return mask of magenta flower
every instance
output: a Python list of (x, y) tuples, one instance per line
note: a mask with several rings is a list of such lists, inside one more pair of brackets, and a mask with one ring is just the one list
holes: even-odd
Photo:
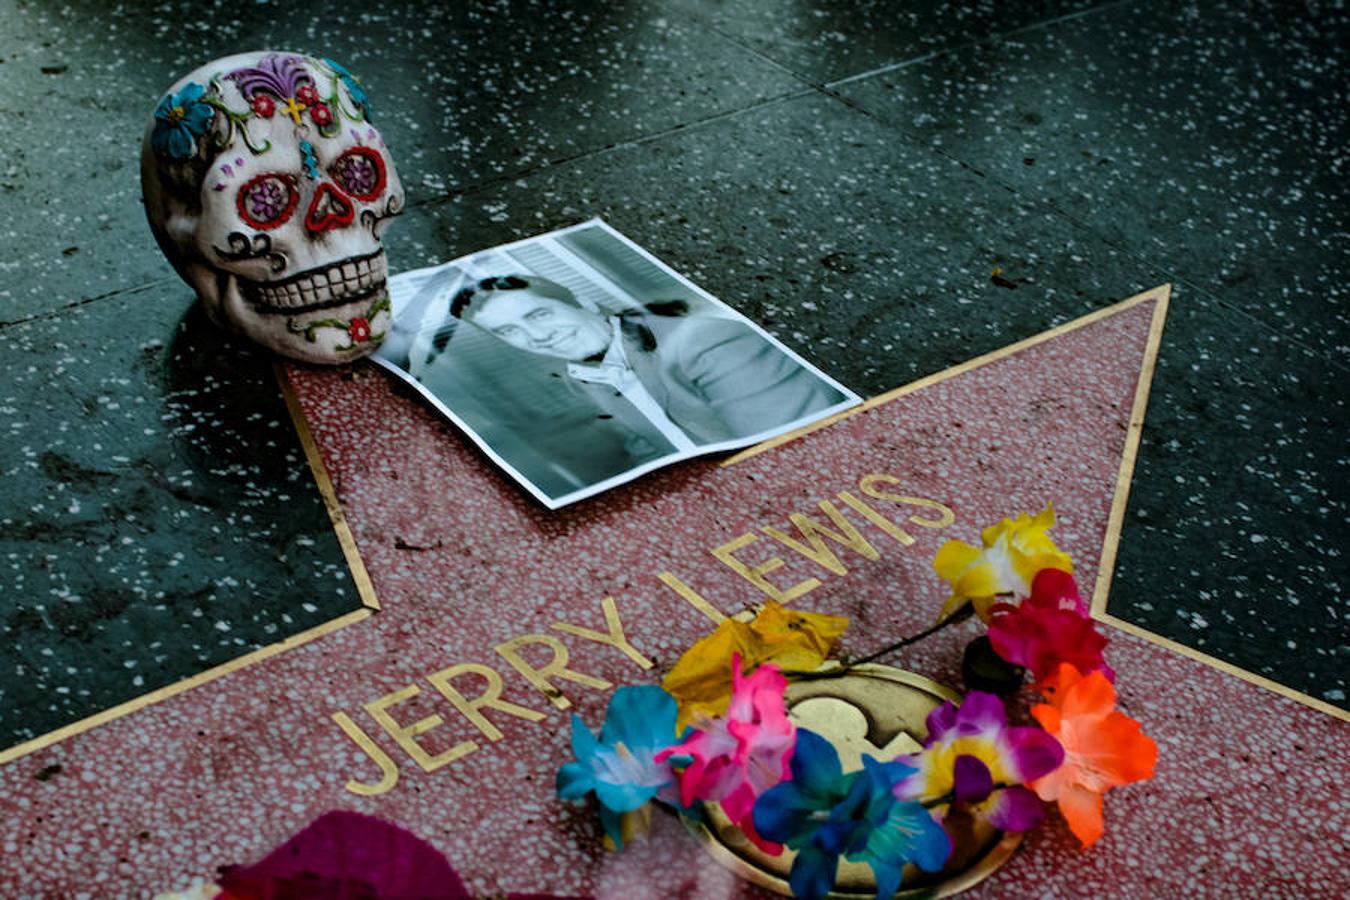
[(991, 693), (971, 692), (959, 709), (949, 702), (932, 711), (927, 718), (928, 735), (922, 752), (897, 760), (914, 767), (917, 771), (894, 787), (898, 799), (963, 804), (1001, 830), (1021, 832), (1037, 825), (1044, 815), (1036, 795), (1021, 785), (1054, 771), (1063, 762), (1064, 750), (1053, 737), (1038, 727), (1008, 727), (1003, 702)]
[(468, 900), (472, 895), (440, 851), (413, 833), (380, 819), (350, 811), (332, 811), (325, 813), (253, 865), (222, 867), (219, 882), (222, 892), (216, 896), (237, 898), (328, 897), (366, 898), (435, 897), (451, 900)]
[(679, 775), (681, 803), (688, 808), (695, 800), (719, 803), (728, 817), (759, 847), (774, 856), (781, 852), (781, 845), (761, 839), (754, 827), (752, 812), (757, 798), (776, 784), (791, 777), (790, 763), (797, 729), (788, 718), (784, 698), (787, 682), (777, 666), (763, 664), (748, 676), (742, 675), (740, 654), (732, 654), (732, 693), (726, 716), (694, 723), (695, 732), (680, 744), (666, 749), (655, 757), (658, 762), (675, 755), (693, 758)]
[(1042, 569), (1033, 579), (1030, 595), (1018, 605), (999, 603), (992, 606), (988, 637), (996, 653), (1006, 661), (1029, 669), (1039, 682), (1053, 674), (1061, 663), (1069, 663), (1083, 673), (1100, 670), (1110, 680), (1114, 681), (1114, 672), (1104, 661), (1102, 653), (1107, 641), (1095, 628), (1079, 595), (1072, 576), (1056, 569)]

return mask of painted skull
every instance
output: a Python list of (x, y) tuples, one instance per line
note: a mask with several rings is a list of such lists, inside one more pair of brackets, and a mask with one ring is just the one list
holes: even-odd
[(177, 82), (156, 107), (142, 145), (141, 172), (148, 220), (159, 244), (181, 276), (196, 290), (213, 322), (242, 333), (275, 352), (307, 362), (339, 363), (365, 356), (381, 343), (390, 321), (386, 257), (380, 240), (390, 218), (402, 211), (406, 197), (383, 139), (370, 122), (370, 103), (358, 80), (335, 61), (282, 52), (255, 52), (228, 57), (203, 66)]

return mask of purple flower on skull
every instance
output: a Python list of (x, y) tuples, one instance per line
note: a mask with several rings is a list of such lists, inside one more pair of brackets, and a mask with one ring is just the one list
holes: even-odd
[(255, 229), (266, 230), (278, 227), (288, 220), (298, 201), (298, 195), (293, 178), (287, 175), (265, 174), (256, 177), (243, 186), (236, 196), (237, 209), (243, 221)]
[(353, 195), (366, 195), (374, 192), (378, 179), (378, 173), (369, 159), (360, 154), (351, 154), (343, 157), (335, 168), (335, 174), (339, 182)]
[(249, 193), (247, 202), (254, 217), (261, 221), (270, 221), (278, 217), (287, 199), (286, 195), (275, 180), (266, 180), (257, 184)]
[[(306, 87), (313, 91), (313, 80), (304, 67), (300, 57), (270, 54), (265, 56), (254, 66), (234, 70), (225, 76), (228, 80), (234, 81), (244, 99), (252, 104), (256, 97), (269, 95), (279, 101), (293, 99)], [(254, 110), (261, 115), (270, 116), (271, 112), (264, 112), (254, 105)]]

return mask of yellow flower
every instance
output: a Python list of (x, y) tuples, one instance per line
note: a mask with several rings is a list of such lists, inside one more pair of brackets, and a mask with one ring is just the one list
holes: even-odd
[(750, 623), (728, 619), (686, 651), (663, 680), (662, 687), (679, 702), (678, 732), (697, 718), (719, 716), (726, 711), (732, 689), (731, 660), (733, 654), (741, 654), (743, 672), (747, 673), (764, 663), (772, 662), (786, 671), (812, 671), (823, 663), (849, 622), (847, 618), (788, 609), (773, 601), (768, 601)]
[(1053, 505), (1048, 505), (1033, 518), (1024, 512), (1015, 520), (1006, 519), (983, 530), (981, 536), (983, 547), (978, 548), (957, 540), (949, 540), (939, 550), (933, 562), (934, 568), (941, 577), (951, 584), (952, 592), (940, 612), (939, 621), (947, 618), (967, 603), (972, 603), (980, 617), (987, 622), (990, 608), (1001, 593), (1023, 597), (1029, 594), (1031, 581), (1040, 569), (1052, 568), (1072, 573), (1072, 563), (1069, 555), (1058, 550), (1047, 532), (1055, 523)]

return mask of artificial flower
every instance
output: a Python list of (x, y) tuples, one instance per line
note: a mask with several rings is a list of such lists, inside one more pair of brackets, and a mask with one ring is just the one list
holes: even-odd
[(1003, 702), (992, 694), (971, 691), (959, 708), (948, 701), (927, 716), (928, 735), (922, 752), (898, 759), (916, 768), (914, 774), (897, 785), (896, 796), (903, 800), (919, 800), (931, 803), (947, 800), (964, 805), (1002, 831), (1023, 831), (1037, 825), (1044, 815), (1036, 796), (1021, 785), (1041, 777), (1056, 769), (1065, 753), (1053, 737), (1038, 727), (1008, 727)]
[(834, 883), (839, 857), (868, 864), (876, 875), (878, 899), (892, 897), (901, 884), (904, 866), (911, 861), (927, 871), (939, 871), (952, 850), (949, 837), (920, 803), (900, 801), (894, 794), (894, 787), (915, 770), (900, 762), (883, 763), (864, 755), (862, 770), (844, 775), (836, 751), (824, 738), (800, 728), (790, 765), (791, 779), (766, 790), (755, 805), (752, 818), (760, 836), (785, 844), (797, 851), (788, 880), (795, 897), (818, 898), (828, 894)]
[(999, 603), (992, 606), (989, 624), (989, 638), (995, 652), (1006, 661), (1030, 670), (1038, 681), (1048, 677), (1063, 663), (1069, 663), (1084, 672), (1101, 670), (1109, 680), (1114, 680), (1114, 672), (1104, 661), (1102, 652), (1108, 641), (1095, 628), (1078, 593), (1072, 575), (1057, 569), (1043, 569), (1033, 579), (1030, 595), (1018, 605)]
[(1103, 834), (1102, 802), (1104, 793), (1114, 787), (1153, 777), (1158, 751), (1155, 741), (1142, 733), (1140, 723), (1115, 710), (1116, 692), (1109, 680), (1099, 670), (1083, 674), (1072, 665), (1061, 665), (1043, 686), (1051, 702), (1034, 706), (1030, 712), (1049, 734), (1054, 735), (1064, 749), (1064, 761), (1059, 768), (1029, 783), (1042, 800), (1056, 801), (1070, 828), (1086, 848)]
[(317, 126), (324, 127), (330, 125), (333, 121), (332, 113), (329, 107), (323, 103), (315, 103), (309, 107), (309, 112), (312, 120)]
[(972, 603), (980, 617), (987, 622), (990, 608), (1001, 593), (1022, 597), (1029, 593), (1031, 580), (1039, 570), (1050, 568), (1073, 572), (1069, 554), (1060, 552), (1046, 532), (1055, 522), (1053, 504), (1048, 506), (1034, 517), (1023, 513), (1015, 520), (1006, 519), (981, 531), (982, 547), (978, 548), (958, 540), (949, 540), (939, 550), (932, 563), (938, 574), (951, 585), (951, 593), (939, 615), (939, 620), (945, 619), (967, 603)]
[(731, 662), (732, 693), (725, 717), (701, 721), (683, 742), (656, 755), (657, 762), (676, 754), (692, 759), (679, 776), (681, 805), (688, 807), (695, 801), (719, 802), (726, 815), (759, 847), (774, 856), (781, 852), (781, 845), (763, 841), (754, 829), (752, 811), (758, 796), (790, 775), (789, 762), (792, 754), (796, 729), (787, 716), (784, 694), (788, 683), (777, 667), (765, 663), (748, 676), (742, 675), (740, 656), (734, 653)]
[(331, 68), (341, 79), (353, 101), (361, 107), (367, 119), (371, 116), (371, 104), (359, 80), (344, 67), (330, 58), (324, 58), (323, 62)]
[(750, 628), (756, 640), (759, 654), (748, 664), (752, 666), (771, 661), (788, 670), (813, 670), (823, 663), (848, 625), (848, 618), (793, 610), (769, 600), (750, 623)]
[(185, 159), (192, 156), (196, 149), (196, 140), (208, 130), (214, 118), (215, 110), (209, 103), (203, 101), (206, 89), (203, 85), (190, 81), (177, 93), (172, 93), (164, 97), (157, 106), (154, 113), (155, 122), (151, 137), (152, 148), (156, 154), (174, 159)]
[(556, 779), (557, 792), (562, 799), (577, 802), (593, 791), (599, 801), (602, 824), (608, 839), (617, 848), (622, 846), (626, 837), (625, 826), (632, 828), (634, 820), (631, 816), (626, 824), (622, 817), (640, 810), (655, 796), (674, 803), (678, 795), (672, 762), (684, 762), (667, 756), (659, 762), (654, 757), (677, 740), (675, 728), (677, 709), (674, 699), (661, 688), (653, 686), (629, 686), (619, 688), (611, 698), (598, 741), (577, 714), (572, 716), (572, 749), (578, 761), (561, 766)]
[(319, 100), (317, 92), (312, 84), (302, 84), (297, 87), (294, 97), (297, 101), (307, 107), (316, 104)]
[(259, 92), (252, 97), (251, 106), (254, 113), (264, 118), (271, 118), (275, 112), (275, 101), (271, 96), (265, 93)]
[(773, 601), (768, 601), (750, 623), (726, 619), (709, 635), (698, 641), (683, 654), (661, 684), (679, 703), (678, 727), (682, 728), (700, 715), (714, 718), (725, 711), (731, 695), (730, 660), (738, 654), (746, 671), (771, 662), (788, 671), (810, 671), (822, 665), (848, 624), (846, 618), (787, 609)]
[(350, 811), (333, 811), (324, 814), (254, 865), (222, 867), (219, 879), (220, 896), (229, 900), (268, 900), (285, 897), (356, 897), (384, 900), (411, 897), (440, 897), (449, 900), (467, 900), (472, 896), (442, 853), (411, 832), (379, 819)]

